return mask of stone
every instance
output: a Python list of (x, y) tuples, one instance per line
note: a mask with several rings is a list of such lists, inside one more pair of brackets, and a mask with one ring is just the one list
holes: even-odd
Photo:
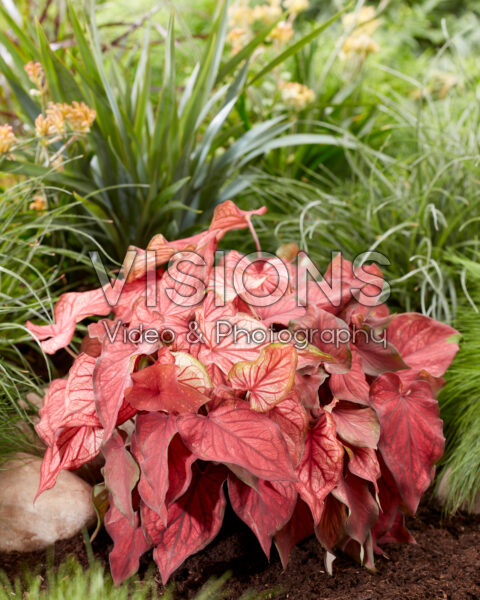
[(92, 487), (72, 472), (63, 471), (59, 474), (56, 485), (51, 489), (46, 491), (33, 503), (39, 484), (42, 459), (31, 455), (20, 453), (0, 467), (0, 551), (5, 552), (19, 551), (26, 552), (44, 549), (59, 540), (72, 537), (84, 527), (92, 526), (96, 520), (96, 514), (91, 500)]
[[(451, 472), (451, 468), (449, 468), (441, 475), (440, 482), (436, 491), (436, 495), (441, 504), (446, 504), (448, 496), (449, 488), (449, 477)], [(480, 491), (475, 497), (470, 507), (469, 508), (468, 503), (464, 503), (459, 506), (458, 510), (464, 511), (474, 515), (480, 515)]]

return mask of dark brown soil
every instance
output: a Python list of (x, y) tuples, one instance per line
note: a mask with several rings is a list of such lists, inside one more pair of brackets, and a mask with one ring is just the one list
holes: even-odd
[[(293, 550), (288, 568), (284, 573), (277, 555), (273, 553), (270, 563), (266, 561), (253, 535), (240, 521), (230, 514), (219, 536), (207, 549), (186, 561), (173, 578), (177, 591), (177, 598), (190, 599), (206, 580), (230, 571), (232, 575), (228, 583), (226, 598), (236, 600), (248, 589), (260, 591), (279, 589), (271, 598), (303, 600), (461, 600), (480, 599), (480, 517), (454, 516), (441, 524), (441, 515), (435, 508), (424, 506), (416, 518), (408, 518), (408, 526), (417, 541), (417, 545), (402, 545), (392, 544), (384, 547), (388, 557), (378, 557), (376, 564), (378, 573), (373, 574), (355, 564), (351, 559), (341, 556), (334, 562), (334, 576), (326, 575), (323, 564), (323, 553), (315, 539), (306, 540)], [(46, 552), (0, 555), (0, 564), (10, 577), (21, 573), (23, 563), (43, 569), (48, 556)], [(54, 550), (54, 565), (62, 561), (68, 553), (73, 553), (85, 567), (88, 563), (84, 540), (80, 536), (58, 543)], [(110, 545), (108, 536), (103, 534), (93, 544), (94, 555), (107, 565)], [(152, 557), (147, 555), (142, 562), (140, 574), (145, 572)], [(159, 582), (159, 592), (163, 589)]]

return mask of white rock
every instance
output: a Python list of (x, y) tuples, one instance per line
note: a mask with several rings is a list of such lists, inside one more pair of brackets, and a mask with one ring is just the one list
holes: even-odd
[(59, 474), (56, 485), (50, 490), (46, 491), (33, 503), (39, 484), (41, 459), (27, 454), (20, 454), (0, 467), (0, 551), (7, 552), (15, 551), (28, 552), (42, 549), (59, 540), (72, 537), (84, 527), (95, 523), (96, 517), (91, 498), (91, 486), (71, 472), (63, 471)]

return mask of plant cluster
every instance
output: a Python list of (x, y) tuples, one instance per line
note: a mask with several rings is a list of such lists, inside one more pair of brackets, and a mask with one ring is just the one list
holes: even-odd
[(22, 182), (11, 186), (0, 195), (0, 436), (0, 463), (12, 452), (19, 451), (42, 452), (42, 447), (33, 431), (32, 422), (38, 410), (26, 398), (29, 393), (43, 395), (42, 388), (55, 373), (55, 367), (39, 349), (38, 344), (34, 343), (25, 327), (26, 319), (46, 319), (51, 312), (59, 294), (69, 289), (69, 275), (74, 273), (78, 279), (78, 274), (89, 262), (87, 257), (66, 247), (65, 236), (68, 231), (75, 232), (75, 216), (65, 208), (52, 208), (47, 212), (35, 213), (35, 220), (30, 210), (32, 197), (41, 185), (39, 180)]
[[(114, 580), (118, 583), (137, 571), (140, 556), (151, 548), (164, 583), (187, 557), (205, 547), (220, 530), (226, 505), (224, 483), (233, 509), (254, 532), (268, 557), (273, 540), (285, 567), (294, 544), (314, 532), (325, 549), (329, 566), (335, 549), (341, 548), (372, 568), (382, 542), (412, 540), (404, 525), (404, 513), (415, 514), (421, 495), (430, 484), (445, 443), (435, 395), (443, 383), (442, 376), (457, 351), (456, 330), (420, 314), (390, 315), (386, 305), (377, 303), (384, 281), (376, 264), (355, 268), (339, 255), (319, 282), (307, 279), (296, 286), (293, 270), (304, 260), (292, 244), (278, 251), (285, 259), (263, 255), (245, 256), (231, 250), (216, 265), (214, 259), (219, 240), (230, 230), (249, 228), (256, 238), (251, 216), (265, 211), (241, 211), (230, 201), (217, 207), (208, 230), (192, 237), (170, 242), (158, 233), (144, 251), (136, 249), (124, 263), (124, 279), (90, 292), (64, 294), (54, 309), (55, 323), (48, 325), (26, 324), (48, 354), (69, 345), (78, 322), (90, 316), (112, 317), (91, 323), (67, 379), (53, 380), (45, 398), (37, 431), (47, 445), (38, 494), (52, 487), (61, 469), (75, 469), (103, 452), (105, 459), (103, 474), (111, 501), (104, 523), (115, 544), (109, 559)], [(126, 338), (118, 331), (139, 329), (141, 325), (158, 332), (174, 332), (162, 341)], [(227, 324), (228, 333), (219, 338), (217, 324)], [(301, 306), (296, 297), (308, 295), (308, 306)], [(132, 419), (133, 427), (121, 426)]]
[[(0, 171), (41, 178), (54, 187), (65, 204), (74, 192), (89, 216), (96, 219), (96, 237), (114, 257), (121, 260), (129, 243), (145, 246), (156, 231), (161, 230), (172, 237), (194, 225), (199, 211), (210, 218), (212, 206), (228, 198), (233, 198), (248, 184), (243, 176), (258, 159), (276, 148), (304, 144), (343, 145), (342, 136), (312, 134), (308, 136), (289, 135), (292, 124), (282, 115), (252, 124), (245, 109), (246, 92), (324, 31), (339, 15), (310, 31), (252, 72), (250, 64), (255, 54), (275, 28), (275, 22), (265, 24), (250, 42), (234, 56), (226, 55), (228, 24), (228, 2), (220, 2), (200, 57), (188, 78), (177, 63), (175, 22), (172, 14), (163, 44), (165, 48), (160, 94), (154, 89), (152, 55), (153, 34), (146, 30), (139, 55), (134, 59), (127, 53), (104, 53), (94, 13), (84, 27), (70, 2), (68, 12), (73, 31), (73, 44), (65, 49), (53, 50), (42, 27), (38, 24), (35, 33), (25, 32), (5, 9), (0, 8), (0, 15), (8, 26), (0, 34), (0, 40), (9, 58), (0, 58), (0, 68), (12, 93), (7, 105), (9, 113), (17, 114), (28, 134), (26, 143), (13, 145), (20, 138), (8, 124), (0, 132)], [(302, 89), (285, 92), (297, 102), (310, 96)]]

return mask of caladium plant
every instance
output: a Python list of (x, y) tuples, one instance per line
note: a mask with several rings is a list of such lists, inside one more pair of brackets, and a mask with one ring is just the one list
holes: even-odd
[[(213, 540), (222, 525), (227, 499), (238, 516), (252, 529), (268, 558), (274, 542), (285, 568), (294, 544), (314, 533), (325, 550), (329, 566), (337, 549), (345, 550), (371, 569), (382, 542), (412, 540), (404, 525), (404, 515), (415, 513), (422, 494), (431, 482), (445, 443), (435, 395), (443, 384), (442, 376), (458, 350), (455, 329), (419, 314), (390, 315), (387, 306), (370, 301), (384, 286), (380, 270), (374, 265), (357, 268), (337, 255), (321, 282), (294, 277), (294, 253), (289, 252), (290, 263), (273, 256), (244, 257), (233, 251), (214, 261), (218, 243), (228, 230), (248, 227), (255, 236), (251, 218), (265, 210), (245, 212), (228, 202), (218, 206), (207, 232), (169, 243), (161, 234), (154, 237), (145, 251), (133, 248), (124, 264), (124, 279), (89, 292), (64, 294), (55, 307), (53, 325), (27, 325), (49, 354), (70, 344), (78, 321), (93, 316), (104, 317), (89, 324), (88, 333), (66, 379), (53, 380), (45, 397), (37, 430), (47, 447), (42, 466), (39, 494), (53, 486), (61, 469), (76, 469), (102, 452), (105, 460), (103, 472), (111, 503), (104, 524), (114, 543), (109, 562), (116, 583), (136, 572), (142, 554), (152, 549), (164, 583), (183, 561)], [(115, 302), (108, 301), (117, 285), (123, 286)], [(308, 305), (297, 301), (308, 292)]]

